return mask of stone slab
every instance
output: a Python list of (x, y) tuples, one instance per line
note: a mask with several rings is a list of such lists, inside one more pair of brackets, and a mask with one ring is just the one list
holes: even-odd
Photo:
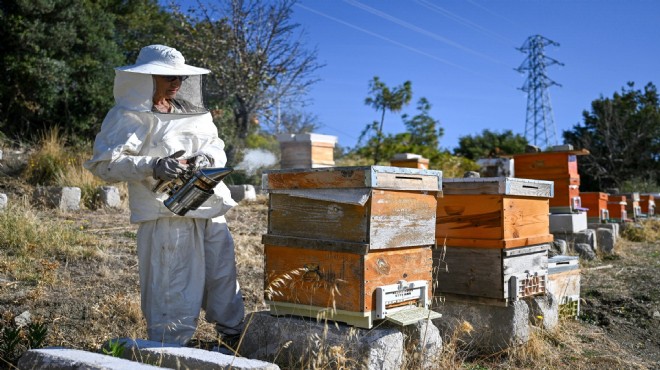
[(59, 209), (63, 211), (74, 211), (80, 209), (81, 193), (81, 189), (77, 187), (56, 187), (53, 186), (49, 187), (37, 187), (33, 195), (35, 201), (43, 204), (49, 207)]
[[(273, 363), (225, 354), (196, 348), (184, 347), (178, 345), (140, 339), (118, 338), (111, 341), (115, 341), (119, 340), (126, 348), (121, 356), (130, 360), (149, 363), (155, 363), (161, 366), (175, 368), (205, 370), (224, 369), (247, 370), (279, 370), (279, 367)], [(107, 348), (109, 343), (103, 345)]]
[(103, 207), (112, 208), (117, 208), (121, 207), (121, 198), (120, 193), (118, 188), (113, 186), (100, 186), (98, 190), (99, 199)]
[(523, 299), (512, 303), (505, 307), (462, 302), (446, 301), (438, 307), (434, 307), (435, 311), (439, 312), (443, 315), (442, 319), (434, 320), (434, 324), (439, 328), (443, 338), (453, 338), (469, 344), (472, 350), (482, 353), (494, 353), (513, 346), (527, 342), (530, 336), (530, 310), (528, 304)]
[[(405, 362), (405, 353), (404, 328), (385, 323), (371, 329), (360, 329), (336, 322), (291, 316), (272, 317), (268, 311), (254, 312), (246, 318), (246, 327), (239, 352), (244, 356), (274, 362), (285, 368), (313, 368), (318, 365), (322, 367), (331, 362), (336, 364), (340, 368), (381, 369), (402, 369)], [(416, 329), (418, 334), (410, 336), (418, 339), (425, 335), (422, 347), (427, 355), (437, 353), (437, 344), (442, 344), (438, 333), (430, 325), (427, 330)]]
[(2, 193), (0, 193), (0, 210), (2, 210), (6, 208), (8, 204), (8, 199), (6, 194)]
[(77, 370), (81, 369), (90, 370), (123, 370), (128, 369), (137, 370), (162, 369), (164, 368), (135, 362), (102, 354), (73, 349), (59, 348), (45, 348), (43, 349), (33, 349), (26, 352), (20, 359), (18, 363), (18, 369), (25, 370), (32, 369), (55, 370)]

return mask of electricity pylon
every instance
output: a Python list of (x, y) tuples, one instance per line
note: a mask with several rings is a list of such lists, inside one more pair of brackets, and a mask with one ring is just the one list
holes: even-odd
[(525, 129), (525, 136), (530, 143), (536, 146), (542, 144), (546, 147), (557, 144), (556, 131), (552, 114), (552, 110), (547, 89), (552, 85), (562, 86), (546, 76), (545, 70), (547, 66), (557, 64), (563, 66), (560, 62), (543, 54), (545, 46), (559, 46), (559, 44), (540, 35), (529, 36), (518, 50), (527, 54), (526, 60), (515, 71), (528, 74), (524, 84), (520, 89), (527, 93), (527, 107)]

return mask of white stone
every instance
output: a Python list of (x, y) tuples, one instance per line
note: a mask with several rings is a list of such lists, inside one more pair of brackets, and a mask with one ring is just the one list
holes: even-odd
[(92, 370), (122, 370), (163, 369), (163, 367), (157, 367), (97, 353), (73, 349), (57, 348), (46, 348), (44, 349), (33, 349), (26, 352), (20, 359), (18, 363), (18, 369), (62, 370), (75, 370), (79, 369)]
[(529, 297), (526, 300), (529, 306), (530, 320), (535, 326), (550, 330), (556, 328), (559, 323), (559, 305), (555, 296), (549, 292), (545, 295)]
[(256, 201), (256, 191), (253, 185), (245, 184), (247, 185), (227, 185), (230, 191), (232, 199), (237, 202), (244, 201), (242, 200), (249, 201)]
[[(123, 338), (118, 338), (110, 341), (118, 341), (124, 344), (125, 349), (121, 356), (132, 361), (148, 362), (155, 361), (162, 366), (170, 367), (178, 369), (186, 369), (207, 370), (220, 369), (253, 370), (280, 370), (277, 365), (267, 362), (229, 355), (197, 348), (185, 347), (147, 340)], [(108, 348), (110, 340), (104, 344), (103, 348)]]
[(616, 242), (613, 231), (609, 229), (603, 228), (599, 228), (596, 230), (597, 236), (597, 243), (600, 249), (603, 253), (610, 254), (614, 252)]
[(102, 207), (113, 208), (119, 208), (121, 205), (121, 198), (120, 193), (118, 188), (113, 186), (101, 186), (97, 190)]
[(6, 208), (8, 204), (8, 199), (6, 194), (2, 193), (0, 193), (0, 210), (2, 210)]
[(74, 211), (80, 209), (81, 189), (77, 187), (38, 187), (34, 193), (34, 197), (36, 201), (44, 203), (46, 206), (59, 209), (63, 211)]

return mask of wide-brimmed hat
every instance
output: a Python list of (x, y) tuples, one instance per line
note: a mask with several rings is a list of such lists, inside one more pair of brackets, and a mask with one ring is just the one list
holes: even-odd
[(156, 75), (196, 75), (207, 74), (211, 72), (210, 70), (203, 68), (187, 65), (183, 56), (178, 50), (164, 45), (149, 45), (141, 49), (135, 64), (115, 68), (116, 70), (136, 73)]

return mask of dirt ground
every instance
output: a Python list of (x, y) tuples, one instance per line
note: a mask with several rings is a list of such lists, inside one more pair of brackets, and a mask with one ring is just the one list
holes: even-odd
[[(34, 320), (45, 322), (50, 330), (45, 344), (97, 351), (104, 341), (118, 337), (145, 337), (145, 327), (140, 311), (137, 262), (135, 247), (136, 226), (128, 223), (129, 212), (125, 209), (83, 210), (73, 212), (43, 211), (42, 217), (55, 218), (66, 224), (97, 236), (100, 241), (93, 258), (72, 261), (56, 259), (41, 262), (40, 281), (14, 281), (4, 274), (3, 264), (13, 263), (11, 257), (0, 247), (0, 314), (9, 317), (28, 311)], [(624, 240), (617, 246), (615, 255), (582, 264), (581, 319), (564, 321), (556, 333), (543, 333), (536, 338), (542, 342), (541, 353), (531, 357), (533, 361), (513, 361), (511, 353), (475, 358), (462, 358), (455, 361), (456, 367), (466, 369), (511, 368), (596, 369), (660, 369), (660, 243), (631, 242)], [(227, 219), (236, 242), (239, 279), (248, 311), (264, 310), (263, 291), (263, 248), (260, 237), (266, 232), (267, 214), (266, 196), (260, 196), (256, 202), (243, 202), (228, 213)], [(31, 189), (5, 176), (0, 176), (0, 193), (7, 193), (10, 202), (30, 193)], [(201, 340), (213, 339), (213, 329), (203, 321), (196, 337)]]

